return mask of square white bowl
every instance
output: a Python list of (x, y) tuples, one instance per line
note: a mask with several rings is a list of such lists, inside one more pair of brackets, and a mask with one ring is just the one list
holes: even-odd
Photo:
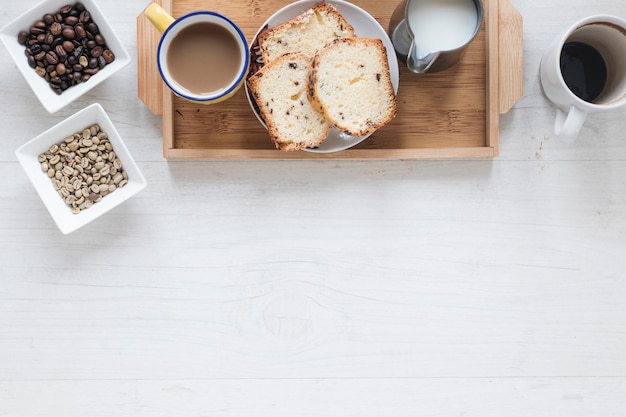
[[(95, 103), (71, 116), (33, 139), (19, 148), (15, 153), (17, 158), (60, 230), (65, 234), (69, 233), (87, 224), (130, 198), (146, 187), (146, 181), (112, 122), (100, 104)], [(98, 124), (102, 131), (106, 132), (114, 151), (122, 163), (124, 169), (128, 175), (128, 183), (105, 196), (91, 207), (74, 214), (55, 189), (47, 173), (42, 170), (38, 155), (47, 151), (52, 145), (62, 143), (65, 137), (84, 130), (94, 124)]]
[(16, 65), (46, 110), (50, 113), (54, 113), (72, 102), (129, 64), (132, 59), (94, 0), (80, 0), (90, 13), (94, 22), (98, 25), (100, 32), (105, 38), (108, 47), (115, 54), (115, 60), (106, 66), (88, 80), (67, 89), (62, 94), (58, 95), (50, 88), (49, 84), (44, 78), (37, 75), (34, 69), (29, 66), (24, 52), (26, 47), (18, 43), (18, 33), (23, 30), (28, 31), (30, 27), (47, 13), (53, 14), (65, 5), (74, 3), (67, 0), (45, 0), (15, 19), (0, 30), (0, 37)]

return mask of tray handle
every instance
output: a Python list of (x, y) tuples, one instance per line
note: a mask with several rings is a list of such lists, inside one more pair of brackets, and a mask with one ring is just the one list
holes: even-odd
[[(158, 69), (155, 57), (155, 52), (161, 36), (161, 34), (149, 21), (142, 10), (136, 19), (137, 29), (138, 79), (138, 96), (150, 110), (154, 115), (162, 115), (163, 111), (163, 89), (165, 85), (161, 79)], [(171, 12), (172, 6), (172, 0), (153, 0), (151, 1), (160, 5), (169, 12)]]
[(499, 0), (499, 67), (498, 71), (499, 75), (499, 110), (500, 114), (506, 114), (523, 95), (523, 20), (521, 15), (512, 5), (508, 0)]

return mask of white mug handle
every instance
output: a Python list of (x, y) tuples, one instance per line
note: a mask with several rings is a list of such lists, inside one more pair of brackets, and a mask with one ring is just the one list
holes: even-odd
[(586, 111), (582, 110), (575, 106), (571, 106), (568, 112), (557, 106), (557, 111), (555, 125), (555, 135), (560, 138), (572, 141), (576, 138), (583, 125), (587, 115)]

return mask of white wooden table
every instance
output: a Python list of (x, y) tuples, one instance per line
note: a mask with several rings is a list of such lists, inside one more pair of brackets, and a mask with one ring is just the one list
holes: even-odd
[[(490, 160), (167, 162), (162, 156), (161, 123), (137, 98), (136, 62), (77, 102), (54, 115), (47, 114), (3, 51), (0, 67), (0, 417), (164, 416), (338, 416), (623, 417), (626, 407), (626, 111), (590, 116), (577, 142), (566, 145), (552, 136), (554, 109), (541, 93), (538, 77), (539, 60), (548, 40), (584, 15), (610, 13), (626, 17), (626, 3), (621, 0), (511, 0), (524, 17), (525, 95), (501, 121), (500, 157)], [(68, 236), (61, 235), (14, 157), (15, 148), (91, 102), (99, 102), (107, 110), (147, 178), (148, 189), (104, 217)], [(98, 2), (135, 58), (135, 18), (148, 3), (144, 0), (111, 0)], [(2, 1), (0, 27), (38, 1)]]

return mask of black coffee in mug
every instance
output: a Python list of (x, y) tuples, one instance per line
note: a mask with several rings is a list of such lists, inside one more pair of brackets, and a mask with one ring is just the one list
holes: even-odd
[(607, 82), (607, 66), (601, 54), (594, 48), (586, 43), (578, 42), (568, 42), (563, 46), (560, 57), (560, 66), (562, 75), (565, 82), (569, 89), (578, 97), (587, 102), (592, 102), (600, 96)]

